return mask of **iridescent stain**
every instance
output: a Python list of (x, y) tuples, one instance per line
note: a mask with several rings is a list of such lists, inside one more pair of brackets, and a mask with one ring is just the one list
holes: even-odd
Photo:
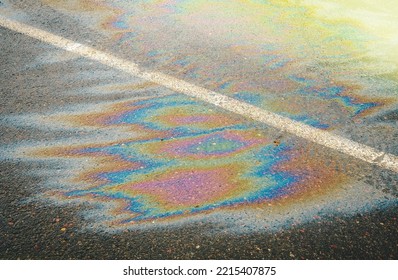
[[(44, 1), (73, 16), (81, 18), (110, 37), (116, 50), (122, 47), (136, 62), (210, 89), (321, 129), (336, 129), (357, 118), (364, 118), (397, 102), (395, 83), (397, 64), (396, 20), (387, 12), (382, 13), (386, 18), (359, 12), (350, 14), (350, 6), (354, 1), (279, 1), (275, 0), (221, 1), (200, 0), (124, 1), (73, 1), (73, 5), (50, 0)], [(118, 101), (95, 110), (66, 112), (52, 115), (49, 122), (60, 122), (71, 128), (89, 127), (102, 132), (102, 137), (75, 143), (48, 143), (31, 151), (30, 155), (39, 158), (57, 159), (78, 164), (85, 158), (91, 165), (59, 179), (67, 185), (72, 184), (74, 190), (64, 189), (51, 190), (46, 195), (56, 198), (58, 202), (73, 200), (103, 205), (91, 216), (114, 229), (123, 229), (130, 226), (148, 224), (155, 221), (166, 222), (234, 209), (265, 208), (277, 205), (281, 209), (299, 203), (309, 204), (326, 193), (330, 193), (351, 181), (345, 174), (326, 164), (326, 159), (300, 151), (292, 142), (275, 140), (275, 132), (257, 124), (183, 96), (172, 94), (162, 97)], [(113, 137), (115, 131), (123, 132), (120, 138)], [(140, 85), (150, 92), (153, 85)], [(326, 2), (334, 9), (326, 13)], [(132, 95), (140, 88), (131, 89)], [(95, 16), (86, 16), (96, 10)]]

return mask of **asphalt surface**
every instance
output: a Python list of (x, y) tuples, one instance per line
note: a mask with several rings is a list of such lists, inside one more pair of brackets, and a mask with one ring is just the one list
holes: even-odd
[[(179, 93), (85, 58), (80, 57), (0, 26), (1, 95), (0, 258), (5, 259), (396, 259), (398, 255), (398, 175), (394, 172), (360, 160)], [(268, 34), (267, 48), (261, 44), (261, 22), (244, 23), (251, 15), (252, 4), (239, 10), (241, 18), (233, 17), (238, 8), (225, 3), (209, 12), (209, 1), (163, 4), (141, 1), (135, 4), (120, 2), (113, 6), (106, 2), (72, 1), (67, 5), (53, 1), (0, 1), (0, 15), (22, 22), (137, 63), (143, 68), (164, 73), (347, 138), (391, 154), (398, 155), (397, 102), (396, 72), (373, 62), (358, 70), (357, 51), (364, 47), (351, 27), (327, 22), (340, 43), (349, 29), (351, 43), (341, 50), (331, 43), (322, 54), (315, 38), (325, 43), (322, 36), (313, 36), (319, 30), (307, 23), (306, 43), (293, 36)], [(300, 53), (288, 43), (288, 39), (311, 50), (316, 56)], [(281, 22), (268, 20), (266, 27), (275, 26), (274, 33), (282, 32)], [(281, 15), (276, 4), (270, 14), (255, 13), (259, 17)], [(222, 19), (222, 28), (216, 28), (215, 14)], [(373, 61), (371, 55), (360, 59)]]

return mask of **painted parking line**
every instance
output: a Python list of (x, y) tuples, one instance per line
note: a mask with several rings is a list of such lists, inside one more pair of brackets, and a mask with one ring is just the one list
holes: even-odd
[(398, 157), (392, 154), (385, 153), (373, 148), (323, 130), (318, 129), (305, 124), (279, 115), (224, 95), (206, 89), (176, 78), (161, 73), (146, 71), (142, 70), (136, 63), (119, 58), (113, 55), (70, 40), (31, 26), (0, 16), (0, 26), (4, 27), (16, 32), (24, 34), (28, 36), (89, 59), (94, 60), (137, 77), (163, 86), (178, 92), (201, 100), (237, 114), (247, 117), (321, 145), (341, 152), (366, 162), (374, 164), (383, 168), (398, 172)]

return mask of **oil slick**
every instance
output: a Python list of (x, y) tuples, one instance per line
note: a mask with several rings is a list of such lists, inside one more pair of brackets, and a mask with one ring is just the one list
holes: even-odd
[[(276, 172), (274, 177), (269, 171), (281, 162), (285, 161), (289, 158), (288, 147), (281, 145), (275, 146), (272, 139), (233, 116), (208, 108), (201, 104), (179, 95), (171, 95), (163, 97), (113, 105), (103, 112), (91, 114), (53, 116), (50, 118), (79, 126), (91, 126), (101, 128), (122, 127), (132, 131), (138, 131), (139, 135), (128, 140), (96, 144), (90, 143), (85, 145), (48, 147), (31, 151), (31, 156), (35, 158), (62, 158), (75, 159), (88, 158), (96, 163), (97, 167), (82, 171), (76, 182), (84, 182), (88, 187), (77, 190), (53, 193), (59, 199), (99, 199), (119, 201), (123, 206), (119, 209), (131, 213), (128, 219), (113, 221), (113, 227), (146, 222), (153, 219), (165, 219), (205, 212), (215, 208), (236, 206), (250, 202), (276, 198), (288, 192), (283, 183), (293, 182), (295, 176), (285, 172)], [(263, 177), (269, 172), (268, 179)], [(266, 152), (266, 156), (257, 156)]]
[[(102, 86), (88, 90), (94, 96), (127, 91), (132, 97), (142, 90), (163, 93), (108, 102), (65, 107), (62, 111), (39, 115), (28, 115), (12, 119), (13, 124), (65, 131), (85, 130), (85, 136), (17, 146), (10, 153), (23, 159), (57, 163), (62, 166), (62, 172), (47, 176), (48, 191), (37, 196), (59, 204), (95, 205), (83, 213), (95, 230), (113, 231), (170, 226), (201, 220), (213, 223), (215, 228), (235, 232), (273, 230), (312, 220), (314, 216), (325, 216), (335, 214), (351, 214), (397, 204), (397, 199), (351, 177), (345, 171), (337, 170), (327, 157), (308, 153), (300, 149), (297, 140), (286, 136), (281, 142), (275, 130), (253, 123), (221, 110), (141, 81), (134, 84)], [(274, 0), (222, 1), (198, 0), (116, 1), (62, 1), (44, 0), (52, 7), (71, 16), (76, 16), (95, 30), (110, 37), (113, 48), (127, 50), (143, 65), (171, 73), (183, 79), (319, 128), (332, 130), (341, 128), (348, 122), (357, 121), (395, 107), (397, 103), (397, 65), (395, 33), (398, 21), (391, 10), (366, 10), (371, 1), (337, 1), (278, 1)], [(39, 59), (30, 67), (39, 67), (42, 63), (72, 62), (75, 57), (56, 52)], [(92, 74), (88, 72), (67, 79), (89, 79)]]
[[(365, 184), (356, 182), (342, 170), (336, 170), (334, 160), (327, 159), (299, 148), (297, 141), (286, 136), (281, 140), (273, 129), (256, 126), (238, 117), (180, 95), (171, 93), (163, 96), (138, 98), (49, 114), (45, 116), (29, 116), (30, 124), (56, 130), (71, 131), (85, 128), (88, 133), (81, 140), (78, 135), (70, 139), (60, 140), (34, 146), (20, 146), (14, 151), (19, 157), (35, 161), (54, 162), (61, 167), (62, 173), (47, 174), (48, 191), (38, 195), (39, 199), (60, 204), (93, 206), (83, 212), (92, 229), (113, 232), (129, 229), (139, 229), (186, 224), (195, 221), (205, 221), (214, 224), (214, 229), (238, 233), (247, 231), (276, 230), (297, 223), (310, 221), (315, 216), (330, 215), (337, 210), (344, 214), (368, 211), (376, 207), (385, 207), (398, 202), (395, 198)], [(97, 131), (101, 131), (101, 138), (97, 138)]]
[(397, 107), (397, 67), (398, 59), (392, 50), (398, 46), (396, 27), (398, 20), (394, 14), (395, 8), (377, 8), (368, 0), (364, 6), (356, 1), (297, 1), (267, 0), (227, 1), (199, 0), (130, 1), (83, 1), (73, 1), (67, 5), (60, 1), (46, 0), (45, 3), (71, 16), (77, 16), (98, 31), (109, 36), (115, 52), (123, 49), (142, 65), (157, 69), (212, 90), (223, 93), (268, 110), (323, 129), (337, 128), (354, 119), (359, 119), (384, 109)]

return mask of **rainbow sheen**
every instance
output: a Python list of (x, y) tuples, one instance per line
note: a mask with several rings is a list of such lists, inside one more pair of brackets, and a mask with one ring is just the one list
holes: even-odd
[[(181, 78), (234, 97), (238, 99), (322, 129), (335, 129), (354, 119), (365, 117), (397, 103), (396, 90), (398, 57), (393, 50), (398, 44), (393, 38), (397, 38), (398, 22), (394, 15), (396, 7), (390, 3), (376, 5), (371, 1), (365, 0), (362, 5), (356, 0), (333, 0), (323, 1), (301, 0), (297, 1), (283, 0), (216, 0), (90, 1), (77, 1), (71, 7), (56, 1), (47, 0), (43, 2), (74, 16), (82, 17), (98, 30), (112, 36), (115, 53), (122, 45), (140, 64), (166, 71)], [(95, 17), (86, 17), (78, 12), (90, 11)]]
[[(287, 172), (276, 172), (265, 180), (263, 175), (279, 164), (289, 159), (289, 155), (285, 154), (289, 147), (281, 145), (276, 146), (271, 139), (232, 116), (228, 116), (179, 95), (173, 95), (160, 98), (142, 100), (123, 105), (124, 109), (121, 113), (114, 110), (117, 106), (111, 106), (108, 111), (94, 114), (91, 119), (84, 114), (68, 117), (74, 123), (81, 119), (86, 126), (88, 122), (93, 126), (115, 126), (126, 125), (140, 129), (145, 135), (131, 141), (69, 148), (61, 147), (46, 148), (35, 152), (36, 156), (79, 158), (83, 157), (108, 159), (112, 162), (101, 163), (96, 169), (82, 171), (81, 180), (96, 182), (88, 188), (56, 194), (59, 198), (102, 199), (119, 200), (126, 204), (123, 210), (130, 212), (132, 217), (121, 221), (120, 224), (132, 224), (150, 219), (158, 219), (207, 211), (217, 208), (245, 204), (252, 202), (277, 198), (292, 190), (286, 190), (285, 186), (297, 180), (296, 176)], [(191, 114), (188, 119), (184, 113), (188, 107)], [(257, 157), (266, 151), (267, 156)], [(182, 115), (172, 113), (182, 110)]]
[[(87, 216), (107, 229), (122, 230), (136, 226), (143, 227), (156, 222), (168, 225), (177, 221), (191, 221), (198, 217), (218, 217), (216, 223), (228, 218), (248, 215), (256, 208), (258, 229), (263, 230), (262, 221), (269, 219), (271, 225), (288, 224), (291, 217), (306, 223), (314, 213), (333, 211), (347, 204), (348, 212), (365, 211), (385, 202), (385, 195), (371, 191), (368, 185), (355, 182), (345, 171), (335, 168), (340, 159), (337, 155), (313, 154), (303, 150), (301, 142), (269, 128), (146, 82), (128, 84), (104, 85), (91, 89), (96, 95), (125, 92), (139, 97), (98, 104), (88, 109), (71, 106), (36, 121), (35, 125), (45, 129), (61, 123), (69, 129), (92, 129), (86, 138), (39, 143), (22, 156), (32, 159), (53, 160), (77, 167), (49, 180), (49, 186), (62, 185), (57, 189), (51, 189), (42, 196), (54, 198), (57, 203), (76, 201), (81, 204), (96, 205)], [(349, 123), (364, 119), (396, 106), (398, 100), (397, 89), (397, 39), (398, 20), (393, 16), (397, 9), (376, 7), (369, 1), (346, 0), (315, 1), (263, 0), (161, 0), (75, 1), (71, 2), (44, 0), (48, 4), (109, 38), (106, 44), (115, 55), (126, 54), (145, 68), (154, 69), (321, 129), (337, 130)], [(82, 80), (89, 80), (95, 75), (106, 76), (101, 72), (86, 71), (78, 76)], [(257, 226), (250, 217), (246, 223), (253, 228)], [(143, 96), (156, 91), (163, 93), (156, 96)], [(390, 203), (396, 203), (396, 199), (388, 198)]]

